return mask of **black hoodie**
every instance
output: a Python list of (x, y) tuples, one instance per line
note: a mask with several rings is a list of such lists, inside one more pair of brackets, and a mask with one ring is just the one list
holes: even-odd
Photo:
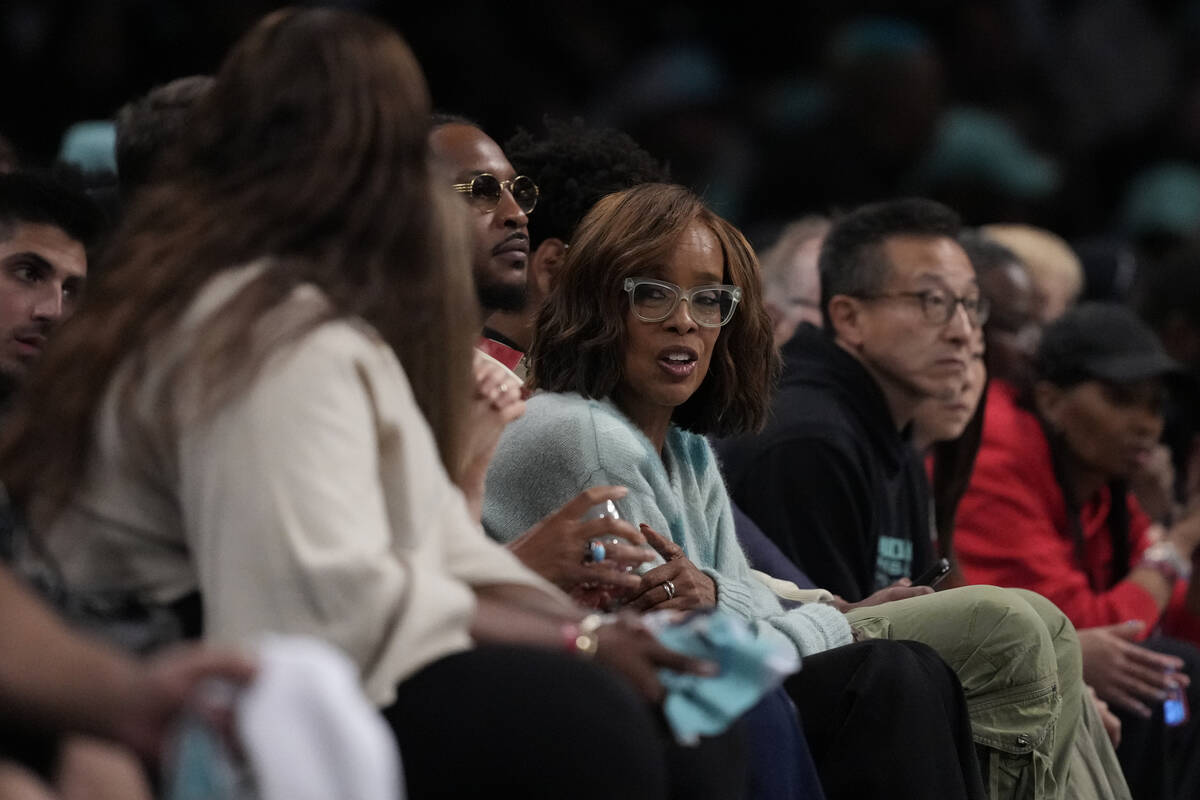
[(725, 440), (718, 445), (730, 493), (737, 504), (816, 584), (854, 602), (898, 579), (922, 572), (931, 560), (928, 494), (921, 464), (906, 436), (897, 431), (882, 391), (865, 367), (820, 330), (806, 323), (782, 349), (784, 369), (769, 423), (762, 433)]

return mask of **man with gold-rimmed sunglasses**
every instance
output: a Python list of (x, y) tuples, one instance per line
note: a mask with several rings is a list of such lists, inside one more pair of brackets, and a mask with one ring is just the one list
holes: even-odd
[(462, 117), (435, 115), (430, 141), (431, 152), (450, 180), (450, 185), (467, 204), (472, 236), (472, 265), (475, 284), (485, 323), (477, 348), (484, 357), (498, 362), (510, 373), (511, 380), (500, 383), (505, 387), (522, 385), (524, 374), (524, 348), (488, 327), (486, 323), (494, 314), (519, 311), (525, 308), (528, 266), (530, 250), (528, 227), (529, 217), (537, 204), (539, 193), (536, 183), (529, 177), (517, 174), (501, 149), (478, 125)]
[(430, 135), (430, 147), (434, 158), (444, 166), (452, 187), (469, 206), (473, 237), (472, 258), (476, 287), (485, 316), (497, 310), (520, 310), (525, 302), (526, 270), (529, 254), (528, 220), (537, 203), (539, 189), (529, 177), (517, 175), (498, 144), (473, 123), (459, 117), (437, 117)]

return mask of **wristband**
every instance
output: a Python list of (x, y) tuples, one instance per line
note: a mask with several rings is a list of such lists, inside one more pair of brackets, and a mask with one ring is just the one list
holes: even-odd
[(564, 647), (569, 654), (589, 659), (594, 656), (598, 648), (598, 638), (593, 631), (584, 631), (581, 623), (565, 623), (561, 629)]
[(1159, 541), (1147, 548), (1143, 555), (1139, 566), (1146, 567), (1157, 571), (1171, 584), (1180, 579), (1189, 580), (1192, 572), (1192, 565), (1189, 560), (1183, 558), (1176, 547), (1170, 541)]

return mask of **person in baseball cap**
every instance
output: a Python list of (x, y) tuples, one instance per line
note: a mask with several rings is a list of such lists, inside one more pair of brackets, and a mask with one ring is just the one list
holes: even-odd
[[(959, 507), (954, 541), (958, 560), (967, 581), (1030, 589), (1052, 600), (1076, 626), (1081, 646), (1083, 677), (1121, 720), (1119, 757), (1133, 796), (1191, 797), (1200, 791), (1200, 776), (1182, 767), (1196, 758), (1200, 716), (1182, 714), (1181, 694), (1195, 709), (1200, 699), (1200, 619), (1187, 609), (1185, 600), (1200, 537), (1200, 510), (1178, 510), (1163, 526), (1154, 525), (1129, 487), (1159, 456), (1167, 382), (1183, 368), (1167, 354), (1154, 332), (1128, 308), (1114, 304), (1084, 303), (1069, 310), (1045, 328), (1035, 358), (1036, 382), (1023, 403), (987, 420), (973, 478)], [(1174, 748), (1172, 741), (1193, 743)]]

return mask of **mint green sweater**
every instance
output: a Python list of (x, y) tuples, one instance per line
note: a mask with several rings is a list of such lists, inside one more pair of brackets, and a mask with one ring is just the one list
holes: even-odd
[(735, 534), (730, 501), (713, 452), (706, 439), (671, 425), (661, 459), (648, 438), (609, 400), (588, 400), (577, 394), (539, 393), (528, 401), (526, 415), (506, 428), (488, 471), (482, 521), (489, 536), (508, 543), (590, 485), (628, 486), (629, 494), (617, 503), (622, 518), (636, 525), (643, 522), (682, 546), (687, 557), (716, 582), (718, 606), (751, 622), (762, 637), (786, 637), (803, 657), (851, 642), (851, 630), (843, 614), (830, 605), (810, 604), (785, 610), (774, 593), (754, 578)]

